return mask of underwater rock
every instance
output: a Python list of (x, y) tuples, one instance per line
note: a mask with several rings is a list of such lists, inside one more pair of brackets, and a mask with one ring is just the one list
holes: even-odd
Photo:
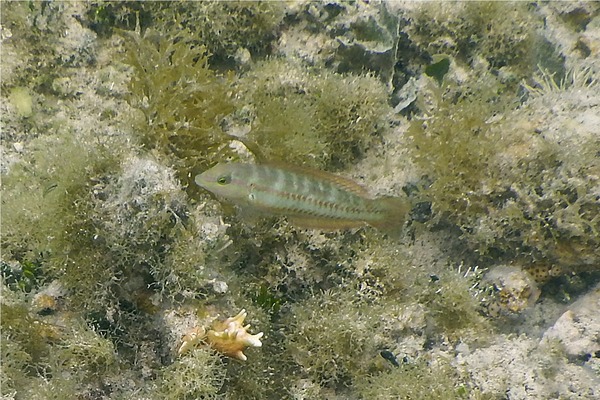
[(547, 343), (553, 340), (558, 340), (563, 346), (569, 358), (582, 361), (586, 361), (593, 357), (600, 358), (600, 320), (599, 316), (600, 304), (600, 285), (597, 286), (570, 306), (558, 319), (553, 326), (548, 329), (543, 336), (542, 343)]
[(394, 67), (398, 28), (398, 18), (390, 13), (384, 3), (374, 2), (337, 3), (333, 2), (307, 2), (298, 6), (291, 6), (289, 12), (294, 15), (298, 22), (290, 27), (280, 38), (277, 51), (287, 57), (298, 57), (312, 64), (332, 65), (336, 71), (342, 73), (351, 72), (356, 73), (373, 72), (379, 76), (383, 82), (391, 81)]

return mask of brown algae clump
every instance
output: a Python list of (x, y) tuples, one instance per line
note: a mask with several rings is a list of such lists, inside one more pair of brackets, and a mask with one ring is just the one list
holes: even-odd
[(219, 75), (209, 68), (207, 51), (205, 47), (190, 41), (192, 35), (186, 31), (180, 32), (173, 37), (148, 30), (143, 37), (135, 33), (127, 32), (123, 34), (128, 48), (126, 62), (133, 66), (134, 73), (130, 82), (131, 95), (129, 99), (130, 104), (142, 112), (144, 118), (138, 121), (138, 131), (142, 145), (149, 149), (156, 149), (159, 153), (164, 155), (177, 172), (177, 177), (185, 184), (191, 170), (197, 168), (198, 160), (209, 160), (217, 156), (227, 157), (227, 146), (223, 147), (229, 140), (223, 133), (219, 125), (220, 120), (234, 109), (227, 77)]

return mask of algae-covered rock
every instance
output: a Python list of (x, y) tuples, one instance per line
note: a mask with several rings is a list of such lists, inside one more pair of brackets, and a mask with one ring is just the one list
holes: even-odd
[[(9, 399), (218, 399), (385, 399), (389, 398), (496, 399), (596, 398), (598, 383), (597, 331), (594, 316), (599, 267), (598, 60), (599, 15), (595, 3), (530, 3), (316, 2), (3, 2), (0, 31), (3, 59), (0, 121), (2, 125), (1, 290), (1, 397)], [(219, 162), (282, 162), (332, 171), (373, 189), (373, 195), (407, 196), (412, 203), (409, 221), (396, 233), (366, 229), (326, 232), (296, 228), (284, 219), (238, 220), (226, 205), (193, 183), (194, 176)], [(244, 349), (216, 346), (210, 328), (235, 344), (244, 331), (255, 348)], [(498, 299), (506, 311), (498, 318), (489, 311)], [(247, 319), (226, 319), (244, 308)]]
[[(501, 111), (492, 100), (497, 83), (491, 82), (479, 89), (474, 98), (466, 97), (451, 101), (437, 89), (432, 89), (438, 105), (437, 115), (426, 121), (415, 121), (410, 130), (416, 149), (416, 161), (434, 182), (426, 189), (435, 209), (461, 227), (468, 242), (483, 253), (499, 251), (517, 256), (541, 258), (579, 271), (593, 269), (598, 261), (596, 233), (600, 227), (597, 210), (599, 165), (595, 154), (600, 147), (594, 127), (597, 119), (593, 111), (598, 105), (597, 84), (584, 73), (574, 73), (573, 77), (559, 86), (548, 79), (522, 107)], [(554, 110), (551, 117), (547, 111)]]

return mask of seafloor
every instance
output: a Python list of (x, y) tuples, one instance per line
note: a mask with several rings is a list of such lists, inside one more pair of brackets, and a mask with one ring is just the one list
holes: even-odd
[[(598, 399), (600, 393), (600, 2), (308, 2), (24, 2), (1, 2), (1, 348), (0, 395), (8, 399)], [(269, 208), (257, 216), (194, 185), (194, 176), (218, 163), (231, 161), (295, 165), (334, 173), (360, 183), (373, 197), (396, 196), (411, 206), (403, 225), (380, 231), (368, 226), (345, 230), (301, 229)]]

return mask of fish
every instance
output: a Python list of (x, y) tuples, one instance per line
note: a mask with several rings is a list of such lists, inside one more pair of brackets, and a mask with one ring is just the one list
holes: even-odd
[(284, 216), (294, 225), (299, 227), (326, 230), (348, 229), (368, 225), (384, 230), (389, 230), (401, 227), (410, 208), (406, 199), (399, 197), (390, 197), (372, 198), (363, 187), (351, 180), (328, 172), (297, 166), (273, 164), (256, 164), (234, 162), (218, 164), (195, 177), (196, 184), (216, 196), (245, 210), (262, 214)]

